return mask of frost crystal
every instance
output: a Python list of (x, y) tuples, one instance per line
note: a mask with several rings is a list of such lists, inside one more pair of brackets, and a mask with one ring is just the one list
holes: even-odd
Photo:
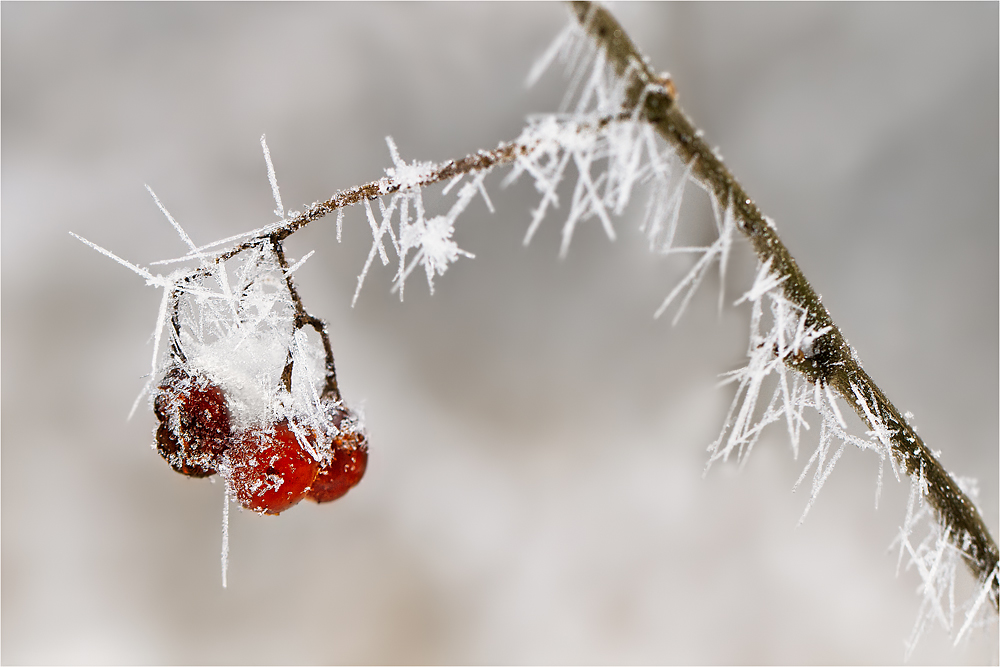
[[(229, 261), (236, 264), (232, 276), (225, 264), (219, 265), (210, 277), (189, 279), (178, 285), (176, 309), (172, 320), (180, 326), (171, 329), (170, 334), (192, 367), (203, 370), (210, 379), (225, 388), (238, 430), (258, 427), (298, 415), (316, 415), (320, 413), (319, 400), (323, 382), (323, 351), (317, 344), (307, 344), (305, 331), (294, 326), (295, 310), (284, 282), (284, 273), (272, 248), (261, 245)], [(289, 359), (293, 368), (291, 393), (284, 387), (281, 376)]]
[(267, 167), (268, 173), (268, 178), (272, 189), (272, 193), (276, 204), (276, 208), (274, 212), (279, 218), (284, 218), (284, 209), (281, 200), (275, 172), (268, 147), (266, 143), (265, 135), (261, 135), (261, 144)]
[[(530, 243), (547, 213), (561, 204), (558, 189), (571, 162), (577, 174), (562, 231), (561, 256), (566, 255), (578, 225), (589, 219), (596, 219), (610, 241), (618, 236), (611, 218), (623, 214), (638, 186), (647, 187), (648, 197), (640, 230), (646, 237), (651, 251), (659, 254), (688, 253), (701, 254), (701, 258), (687, 278), (668, 295), (657, 316), (686, 288), (678, 318), (712, 262), (718, 259), (723, 279), (732, 238), (733, 218), (730, 210), (716, 206), (719, 240), (706, 248), (674, 247), (681, 205), (687, 183), (694, 180), (691, 175), (692, 164), (684, 164), (672, 149), (659, 138), (652, 127), (638, 116), (641, 103), (631, 111), (624, 111), (627, 75), (619, 78), (607, 61), (605, 51), (597, 47), (577, 22), (570, 23), (531, 71), (528, 82), (533, 84), (556, 59), (564, 63), (570, 82), (559, 113), (532, 116), (516, 143), (524, 147), (503, 185), (509, 184), (527, 173), (542, 197), (533, 214), (523, 242)], [(643, 94), (667, 90), (660, 81), (648, 84)]]
[[(358, 279), (352, 305), (356, 303), (365, 279), (376, 254), (384, 266), (390, 262), (384, 239), (387, 235), (399, 263), (393, 283), (393, 291), (398, 291), (401, 301), (404, 297), (405, 281), (419, 264), (424, 267), (429, 290), (433, 295), (435, 275), (441, 276), (461, 256), (473, 258), (473, 254), (461, 249), (452, 238), (457, 218), (468, 206), (476, 194), (480, 194), (491, 212), (493, 207), (483, 185), (486, 170), (471, 175), (470, 180), (459, 191), (455, 202), (446, 214), (428, 218), (423, 204), (422, 187), (437, 180), (436, 174), (448, 165), (414, 161), (408, 164), (401, 159), (397, 146), (391, 137), (385, 137), (395, 167), (386, 168), (387, 177), (380, 181), (380, 192), (390, 197), (388, 207), (381, 198), (377, 198), (381, 221), (376, 220), (370, 203), (367, 199), (364, 204), (373, 239), (372, 246)], [(460, 173), (445, 189), (445, 194), (465, 176)], [(408, 259), (409, 251), (416, 251), (412, 258)], [(393, 227), (394, 218), (397, 226)]]
[[(928, 624), (936, 621), (946, 631), (955, 634), (954, 645), (969, 636), (971, 630), (993, 624), (996, 620), (992, 605), (987, 600), (994, 582), (1000, 575), (996, 567), (984, 580), (976, 582), (976, 589), (965, 604), (956, 604), (956, 576), (966, 555), (955, 544), (967, 544), (968, 535), (953, 536), (951, 527), (941, 525), (927, 501), (927, 482), (922, 471), (912, 479), (905, 521), (892, 545), (899, 547), (897, 570), (905, 562), (906, 569), (915, 569), (921, 580), (918, 590), (921, 600), (917, 618), (910, 637), (906, 644), (906, 658), (911, 655)], [(974, 479), (956, 478), (956, 482), (973, 502), (978, 497), (978, 488)], [(960, 628), (955, 632), (957, 622), (961, 623)]]

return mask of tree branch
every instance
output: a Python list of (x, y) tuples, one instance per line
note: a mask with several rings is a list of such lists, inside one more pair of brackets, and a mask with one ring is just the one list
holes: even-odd
[(447, 180), (473, 172), (487, 171), (514, 161), (518, 155), (528, 154), (531, 147), (513, 143), (502, 143), (492, 151), (481, 151), (458, 160), (451, 160), (440, 165), (435, 165), (419, 182), (405, 185), (387, 177), (339, 192), (326, 201), (315, 203), (303, 213), (260, 230), (245, 241), (226, 249), (214, 258), (215, 263), (226, 261), (266, 240), (281, 241), (305, 226), (339, 209), (381, 196), (395, 193), (407, 187), (422, 187)]
[(599, 47), (606, 51), (608, 62), (626, 82), (626, 112), (637, 110), (676, 151), (680, 159), (692, 166), (692, 175), (709, 188), (719, 202), (733, 207), (738, 229), (749, 239), (760, 262), (771, 262), (772, 273), (787, 277), (781, 286), (785, 298), (805, 310), (807, 327), (831, 328), (814, 342), (811, 356), (789, 357), (784, 362), (812, 382), (833, 388), (876, 433), (885, 433), (895, 462), (926, 485), (926, 497), (955, 547), (966, 556), (967, 565), (979, 582), (993, 576), (990, 597), (995, 609), (1000, 597), (1000, 579), (996, 575), (999, 551), (977, 508), (861, 366), (855, 354), (775, 230), (678, 105), (671, 81), (656, 74), (611, 13), (592, 2), (578, 1), (569, 4), (576, 19)]

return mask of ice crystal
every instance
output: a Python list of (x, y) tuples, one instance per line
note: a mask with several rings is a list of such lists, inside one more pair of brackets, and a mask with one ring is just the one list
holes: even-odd
[(596, 218), (610, 241), (618, 238), (611, 218), (624, 212), (637, 186), (647, 185), (650, 193), (644, 221), (640, 229), (647, 235), (651, 249), (664, 254), (680, 251), (672, 248), (684, 187), (690, 173), (654, 133), (649, 126), (628, 116), (609, 117), (598, 113), (584, 114), (552, 114), (531, 116), (516, 143), (526, 148), (518, 156), (503, 185), (508, 185), (527, 173), (542, 198), (533, 213), (524, 238), (525, 245), (530, 243), (547, 214), (560, 205), (559, 188), (572, 161), (576, 174), (567, 217), (563, 223), (560, 255), (565, 258), (578, 225), (587, 219)]
[[(401, 159), (397, 146), (391, 137), (385, 137), (394, 166), (385, 170), (387, 176), (380, 181), (380, 192), (389, 197), (389, 206), (385, 205), (382, 197), (377, 198), (381, 221), (376, 221), (370, 202), (366, 199), (364, 204), (373, 239), (370, 251), (358, 279), (352, 305), (356, 304), (366, 277), (377, 253), (384, 267), (390, 262), (384, 241), (387, 235), (398, 262), (398, 268), (393, 280), (393, 291), (398, 291), (401, 301), (404, 297), (405, 282), (416, 266), (424, 266), (429, 292), (434, 293), (434, 275), (442, 275), (460, 257), (474, 258), (473, 254), (459, 248), (453, 237), (456, 219), (468, 206), (476, 194), (480, 194), (491, 213), (494, 209), (483, 185), (487, 170), (472, 174), (469, 181), (458, 190), (457, 199), (446, 214), (428, 217), (423, 203), (422, 188), (436, 180), (436, 176), (445, 166), (429, 162), (412, 162), (408, 164)], [(460, 173), (444, 190), (445, 194), (465, 177)], [(415, 251), (413, 258), (408, 258), (410, 251)], [(393, 227), (394, 218), (397, 226)]]
[[(928, 625), (936, 621), (945, 631), (954, 634), (954, 645), (969, 636), (971, 630), (996, 623), (992, 605), (987, 602), (992, 587), (1000, 575), (996, 567), (986, 578), (977, 582), (974, 592), (964, 604), (956, 603), (956, 576), (966, 556), (958, 545), (968, 546), (968, 535), (952, 535), (953, 528), (941, 524), (927, 500), (928, 484), (922, 469), (910, 482), (910, 490), (905, 520), (892, 546), (899, 546), (897, 570), (905, 564), (905, 569), (914, 569), (921, 579), (917, 591), (921, 598), (917, 618), (910, 636), (906, 643), (906, 657), (910, 656)], [(979, 494), (975, 480), (967, 478), (954, 479), (973, 502)], [(957, 622), (961, 624), (956, 633)]]
[[(317, 415), (321, 413), (319, 398), (323, 381), (323, 354), (319, 345), (308, 343), (305, 331), (295, 327), (295, 309), (284, 282), (284, 273), (272, 248), (265, 244), (247, 251), (229, 262), (237, 264), (232, 276), (224, 263), (208, 278), (192, 278), (178, 285), (176, 310), (180, 327), (169, 331), (192, 367), (203, 370), (209, 378), (226, 389), (238, 430), (261, 426), (299, 415)], [(291, 393), (284, 386), (281, 374), (290, 359), (293, 369)]]
[(284, 218), (284, 210), (281, 199), (275, 172), (268, 147), (266, 141), (266, 135), (261, 135), (261, 144), (267, 168), (269, 182), (271, 186), (273, 195), (276, 205), (274, 212), (278, 218)]

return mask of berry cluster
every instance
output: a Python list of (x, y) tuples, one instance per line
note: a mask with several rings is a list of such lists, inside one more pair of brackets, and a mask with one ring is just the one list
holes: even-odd
[(320, 419), (282, 419), (266, 426), (235, 428), (223, 390), (202, 373), (175, 365), (165, 375), (154, 396), (154, 412), (160, 423), (156, 433), (156, 449), (175, 471), (191, 477), (205, 477), (219, 472), (225, 477), (231, 493), (244, 508), (266, 514), (279, 514), (305, 498), (321, 503), (338, 499), (361, 480), (367, 464), (367, 442), (356, 416), (338, 400), (323, 400)]

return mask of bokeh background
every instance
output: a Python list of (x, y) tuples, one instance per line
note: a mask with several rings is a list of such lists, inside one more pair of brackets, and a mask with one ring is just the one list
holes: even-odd
[[(497, 175), (487, 181), (497, 212), (491, 216), (478, 200), (460, 220), (456, 239), (476, 260), (460, 260), (430, 295), (416, 275), (402, 305), (388, 290), (392, 272), (376, 265), (355, 309), (349, 303), (371, 239), (361, 209), (350, 210), (339, 246), (332, 218), (296, 235), (288, 253), (318, 252), (297, 276), (308, 309), (330, 322), (342, 388), (366, 413), (373, 451), (365, 481), (331, 506), (301, 505), (276, 518), (233, 512), (228, 590), (219, 585), (222, 485), (175, 475), (150, 448), (154, 418), (145, 406), (125, 421), (148, 367), (159, 292), (70, 237), (70, 229), (142, 265), (185, 250), (142, 187), (147, 182), (198, 243), (260, 226), (274, 217), (258, 137), (266, 132), (286, 205), (294, 208), (380, 176), (390, 163), (383, 137), (392, 134), (406, 158), (445, 160), (515, 137), (528, 113), (555, 110), (565, 85), (556, 71), (526, 91), (525, 74), (569, 16), (559, 4), (6, 4), (2, 7), (2, 662), (6, 663), (604, 663), (898, 663), (917, 613), (916, 574), (900, 572), (888, 547), (904, 517), (908, 483), (887, 477), (880, 507), (874, 508), (877, 462), (870, 453), (848, 450), (803, 526), (796, 527), (807, 494), (790, 490), (811, 450), (794, 460), (781, 426), (761, 442), (743, 469), (730, 462), (702, 473), (733, 391), (715, 386), (719, 374), (742, 364), (749, 313), (731, 306), (717, 316), (714, 277), (676, 328), (651, 315), (687, 265), (649, 255), (637, 230), (641, 204), (621, 221), (615, 244), (593, 223), (579, 229), (568, 259), (557, 260), (560, 216), (551, 217), (528, 249), (520, 244), (537, 196), (527, 181), (501, 191)], [(955, 474), (978, 477), (985, 520), (998, 535), (998, 14), (997, 4), (616, 4), (614, 10), (655, 65), (672, 73), (683, 104), (778, 228), (868, 369)], [(923, 637), (911, 663), (996, 663), (995, 631), (952, 648), (946, 633), (934, 628)], [(692, 188), (684, 217), (692, 240), (708, 240), (707, 207)], [(728, 290), (730, 302), (747, 287), (754, 261), (741, 243)]]

